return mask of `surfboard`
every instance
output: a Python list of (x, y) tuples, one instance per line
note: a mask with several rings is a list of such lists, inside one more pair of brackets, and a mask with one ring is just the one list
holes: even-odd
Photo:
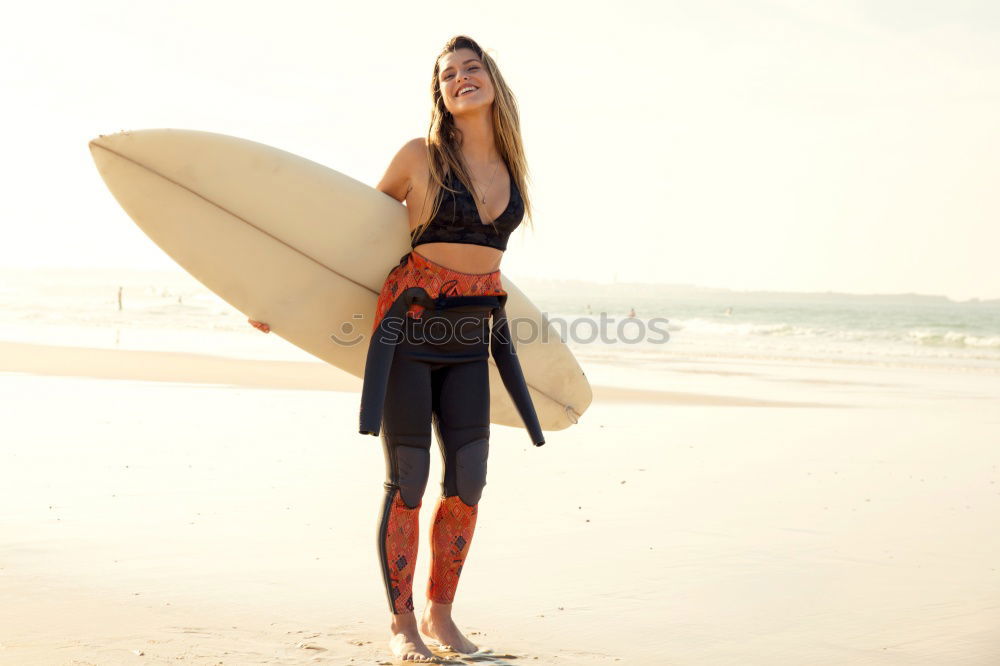
[[(269, 323), (271, 331), (320, 359), (362, 378), (377, 298), (387, 274), (410, 249), (406, 207), (392, 197), (331, 168), (277, 148), (238, 137), (187, 129), (146, 129), (100, 136), (89, 143), (99, 174), (125, 212), (164, 251), (196, 279), (249, 318)], [(561, 430), (577, 422), (592, 402), (592, 390), (582, 369), (558, 332), (519, 288), (501, 272), (502, 283), (508, 297), (505, 308), (514, 333), (517, 352), (543, 430)], [(491, 357), (490, 364), (491, 423), (524, 428)]]

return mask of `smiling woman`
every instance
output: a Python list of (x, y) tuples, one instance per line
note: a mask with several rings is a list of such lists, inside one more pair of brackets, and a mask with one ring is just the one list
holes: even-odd
[(527, 173), (516, 100), (493, 59), (468, 37), (458, 36), (449, 41), (435, 63), (431, 84), (432, 118), (427, 136), (412, 140), (401, 148), (376, 188), (407, 204), (412, 247), (421, 246), (420, 254), (457, 272), (484, 273), (498, 269), (509, 236), (524, 218), (531, 218), (531, 202), (526, 186)]
[[(372, 347), (382, 354), (369, 352), (361, 417), (382, 412), (381, 432), (387, 475), (376, 543), (392, 621), (390, 646), (395, 655), (407, 661), (434, 658), (420, 632), (463, 654), (479, 649), (456, 627), (450, 611), (475, 527), (479, 501), (486, 483), (490, 405), (487, 348), (508, 350), (497, 359), (498, 368), (536, 446), (545, 443), (503, 315), (505, 293), (498, 268), (510, 235), (531, 210), (525, 186), (526, 168), (516, 101), (492, 58), (467, 36), (451, 39), (436, 58), (431, 83), (432, 119), (427, 136), (407, 142), (393, 158), (377, 189), (407, 204), (412, 247), (385, 279), (376, 310)], [(427, 589), (427, 604), (418, 630), (413, 611), (413, 582), (419, 530), (418, 515), (428, 477), (433, 424), (444, 461), (443, 488), (432, 518), (430, 578)], [(465, 342), (452, 335), (443, 345), (423, 340), (416, 325), (432, 300), (436, 304), (428, 320), (443, 319), (437, 312), (462, 303), (461, 312), (468, 319), (488, 320), (493, 311), (495, 337)], [(405, 339), (395, 345), (387, 373), (385, 332), (401, 323)], [(387, 377), (383, 398), (377, 398), (381, 385), (368, 380), (377, 376)], [(379, 433), (373, 417), (362, 424), (362, 432)], [(421, 303), (407, 301), (414, 293), (426, 296)]]

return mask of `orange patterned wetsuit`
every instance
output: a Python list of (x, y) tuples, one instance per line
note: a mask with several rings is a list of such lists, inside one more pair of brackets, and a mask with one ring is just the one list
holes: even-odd
[[(413, 611), (413, 574), (418, 547), (419, 513), (428, 476), (432, 430), (436, 433), (444, 461), (443, 489), (434, 509), (430, 533), (432, 557), (427, 597), (439, 603), (452, 603), (476, 524), (479, 499), (485, 484), (490, 430), (490, 410), (488, 365), (490, 336), (470, 344), (430, 344), (417, 336), (431, 302), (408, 304), (400, 298), (411, 288), (419, 286), (434, 303), (433, 314), (438, 315), (440, 303), (465, 298), (464, 303), (480, 301), (479, 307), (461, 311), (476, 322), (489, 323), (491, 313), (505, 298), (499, 270), (478, 275), (453, 271), (411, 251), (388, 274), (379, 297), (372, 332), (375, 339), (391, 308), (398, 320), (409, 320), (402, 329), (408, 336), (393, 345), (390, 365), (371, 363), (385, 367), (385, 391), (381, 406), (381, 438), (387, 466), (377, 539), (378, 553), (391, 612), (395, 614)], [(378, 385), (377, 373), (366, 366), (366, 383)], [(542, 443), (540, 428), (532, 430), (535, 443)], [(538, 422), (528, 400), (529, 421)], [(384, 343), (376, 350), (370, 350), (369, 360), (386, 347)], [(378, 434), (370, 424), (361, 431)], [(364, 398), (362, 422), (366, 410)]]
[[(419, 536), (418, 516), (428, 476), (432, 428), (444, 460), (442, 491), (434, 509), (430, 535), (432, 555), (427, 597), (435, 602), (451, 604), (475, 528), (479, 501), (485, 484), (490, 430), (490, 393), (488, 363), (490, 354), (535, 446), (544, 445), (544, 437), (515, 350), (504, 307), (507, 296), (498, 270), (487, 273), (465, 273), (442, 266), (411, 249), (388, 274), (379, 295), (369, 344), (361, 404), (359, 433), (381, 435), (386, 465), (386, 478), (377, 536), (377, 547), (391, 613), (398, 614), (413, 611), (413, 575)], [(521, 220), (525, 209), (517, 184), (508, 170), (511, 192), (506, 210), (489, 224), (482, 223), (474, 199), (453, 173), (437, 214), (410, 247), (430, 242), (469, 243), (505, 250), (507, 238)], [(448, 334), (444, 339), (430, 333), (440, 323)]]

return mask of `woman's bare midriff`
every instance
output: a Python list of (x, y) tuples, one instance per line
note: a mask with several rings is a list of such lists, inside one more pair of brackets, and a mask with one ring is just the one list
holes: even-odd
[(481, 274), (496, 271), (499, 267), (503, 251), (496, 248), (466, 243), (432, 242), (418, 245), (412, 250), (433, 262), (458, 272)]

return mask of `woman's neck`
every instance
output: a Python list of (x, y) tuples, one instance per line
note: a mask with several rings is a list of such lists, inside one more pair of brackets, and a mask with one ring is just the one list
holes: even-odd
[(488, 112), (481, 112), (472, 117), (461, 116), (455, 118), (455, 124), (462, 133), (462, 142), (460, 150), (468, 166), (494, 164), (499, 157), (495, 144), (492, 118)]

